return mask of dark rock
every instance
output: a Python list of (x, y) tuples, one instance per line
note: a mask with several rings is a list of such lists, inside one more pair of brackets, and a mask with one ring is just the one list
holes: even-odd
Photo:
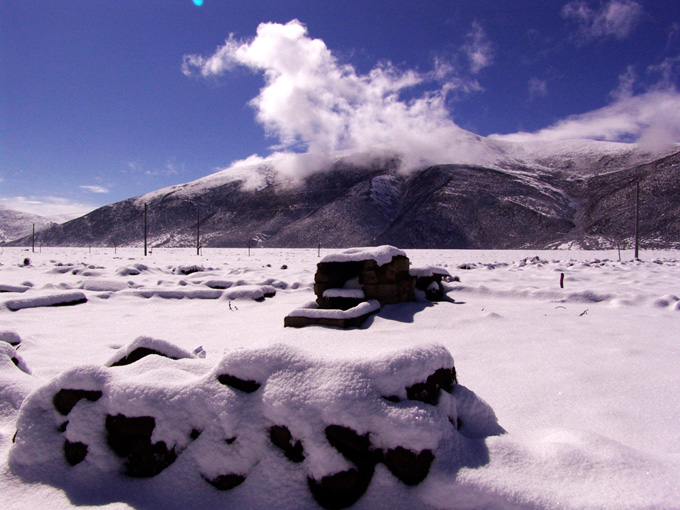
[(362, 466), (371, 464), (375, 464), (376, 459), (372, 451), (369, 434), (360, 435), (355, 431), (350, 428), (338, 425), (331, 425), (326, 427), (325, 432), (326, 437), (329, 443), (345, 457), (358, 466)]
[(151, 436), (155, 427), (155, 418), (149, 416), (135, 417), (129, 417), (119, 414), (114, 416), (110, 415), (106, 416), (107, 444), (117, 455), (125, 460), (126, 474), (133, 477), (151, 477), (156, 475), (173, 463), (176, 459), (177, 455), (174, 449), (168, 449), (163, 440), (152, 444)]
[(361, 469), (352, 469), (326, 476), (318, 481), (312, 478), (308, 478), (308, 485), (313, 496), (319, 505), (326, 509), (333, 510), (346, 508), (354, 504), (366, 491), (372, 478), (374, 470), (374, 464)]
[(298, 463), (302, 462), (305, 458), (303, 448), (300, 440), (294, 441), (288, 427), (275, 425), (270, 428), (270, 439), (273, 444), (282, 450), (287, 458), (293, 462)]
[(61, 423), (57, 429), (60, 433), (64, 433), (66, 430), (69, 423), (68, 419), (66, 422), (65, 420), (62, 424)]
[(84, 460), (86, 456), (88, 451), (88, 447), (84, 443), (76, 442), (71, 442), (66, 440), (63, 447), (66, 460), (71, 466), (75, 466)]
[(317, 325), (329, 327), (336, 327), (344, 329), (355, 328), (361, 327), (367, 319), (376, 312), (372, 310), (371, 312), (352, 318), (344, 318), (310, 317), (288, 316), (284, 317), (284, 327), (294, 327), (298, 328), (313, 325)]
[(382, 398), (390, 402), (397, 403), (401, 401), (401, 399), (397, 396), (394, 395), (390, 396), (383, 396)]
[(382, 461), (392, 474), (405, 484), (411, 486), (419, 484), (427, 477), (431, 465), (435, 457), (430, 450), (424, 450), (418, 453), (406, 449), (402, 447), (399, 447), (383, 452)]
[(240, 485), (245, 481), (246, 477), (241, 475), (235, 474), (225, 474), (211, 479), (203, 477), (207, 482), (217, 489), (223, 491), (230, 490)]
[(434, 405), (438, 404), (440, 388), (449, 391), (457, 383), (456, 378), (455, 367), (449, 369), (444, 368), (439, 369), (429, 376), (426, 381), (422, 383), (417, 383), (405, 389), (410, 400), (415, 400)]
[(445, 293), (445, 291), (442, 280), (445, 275), (441, 274), (436, 274), (432, 276), (422, 276), (417, 278), (415, 285), (418, 290), (425, 292), (426, 298), (431, 301), (441, 301)]
[(150, 348), (144, 347), (138, 347), (133, 351), (123, 358), (110, 365), (112, 367), (129, 365), (149, 355), (154, 355), (163, 356), (170, 359), (176, 360), (177, 358), (173, 357)]
[(232, 444), (236, 441), (237, 437), (233, 437), (231, 438), (226, 438), (225, 441), (226, 444)]
[(192, 440), (196, 440), (200, 435), (201, 433), (202, 432), (196, 429), (192, 429), (191, 434), (190, 432), (190, 437)]
[(102, 395), (101, 391), (74, 389), (62, 389), (57, 392), (53, 398), (53, 405), (58, 412), (63, 415), (68, 415), (75, 405), (83, 398), (92, 402), (97, 401)]
[(73, 306), (86, 303), (88, 301), (86, 297), (82, 297), (82, 298), (67, 300), (69, 301), (59, 302), (48, 305), (48, 307), (62, 307)]
[(362, 298), (334, 297), (330, 298), (322, 297), (317, 298), (317, 302), (320, 308), (325, 309), (332, 309), (347, 310), (356, 306), (365, 300)]
[(250, 393), (257, 391), (260, 388), (261, 384), (253, 380), (244, 380), (228, 374), (223, 374), (218, 377), (218, 381), (222, 384), (233, 388), (243, 392)]

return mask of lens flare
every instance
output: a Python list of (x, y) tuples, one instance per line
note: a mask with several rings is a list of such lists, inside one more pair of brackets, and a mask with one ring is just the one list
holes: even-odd
[(203, 4), (203, 0), (193, 0), (194, 5), (198, 6), (202, 6)]

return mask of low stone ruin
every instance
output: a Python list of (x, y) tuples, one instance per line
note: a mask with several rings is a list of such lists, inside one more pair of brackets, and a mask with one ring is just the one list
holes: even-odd
[[(161, 340), (139, 339), (120, 351), (133, 353), (141, 345), (151, 345), (160, 351), (120, 366), (86, 366), (70, 369), (32, 393), (22, 405), (10, 457), (11, 467), (37, 467), (41, 472), (71, 470), (75, 474), (93, 473), (105, 480), (114, 473), (136, 478), (152, 478), (162, 473), (174, 483), (190, 483), (201, 479), (218, 491), (235, 491), (250, 477), (252, 484), (262, 483), (269, 465), (297, 464), (291, 483), (305, 483), (320, 507), (337, 510), (353, 505), (368, 490), (377, 466), (381, 463), (400, 484), (415, 486), (426, 480), (438, 454), (466, 456), (462, 436), (479, 438), (502, 432), (490, 408), (457, 382), (452, 355), (441, 345), (426, 345), (365, 360), (322, 360), (286, 345), (275, 345), (264, 349), (231, 351), (212, 367), (195, 358), (170, 359), (167, 354), (181, 349)], [(269, 490), (265, 485), (246, 490)]]
[(418, 293), (427, 300), (436, 301), (443, 299), (445, 292), (442, 280), (450, 276), (445, 269), (429, 267), (416, 269), (410, 267), (410, 261), (404, 252), (392, 246), (382, 246), (369, 248), (355, 248), (327, 256), (318, 263), (314, 286), (316, 301), (292, 312), (284, 319), (284, 327), (303, 327), (309, 325), (333, 326), (342, 328), (359, 327), (371, 314), (375, 313), (384, 305), (415, 301)]

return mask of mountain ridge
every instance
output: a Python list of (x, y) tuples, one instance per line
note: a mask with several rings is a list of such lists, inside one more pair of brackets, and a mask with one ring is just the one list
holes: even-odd
[[(295, 183), (283, 179), (267, 164), (244, 165), (231, 174), (227, 169), (191, 182), (165, 188), (103, 207), (62, 225), (52, 226), (39, 234), (42, 245), (136, 246), (144, 242), (143, 208), (148, 205), (148, 237), (150, 246), (196, 246), (196, 225), (199, 220), (201, 246), (234, 247), (255, 244), (273, 247), (325, 246), (337, 247), (391, 244), (406, 248), (549, 248), (562, 247), (605, 248), (632, 242), (635, 203), (631, 194), (635, 183), (640, 181), (642, 207), (641, 236), (650, 247), (667, 248), (680, 247), (680, 153), (677, 146), (657, 159), (632, 145), (586, 141), (544, 145), (542, 150), (485, 138), (497, 158), (491, 164), (435, 164), (407, 173), (399, 172), (398, 159), (383, 152), (373, 157), (351, 155), (337, 159), (330, 169), (313, 173)], [(9, 244), (26, 244), (26, 237)]]

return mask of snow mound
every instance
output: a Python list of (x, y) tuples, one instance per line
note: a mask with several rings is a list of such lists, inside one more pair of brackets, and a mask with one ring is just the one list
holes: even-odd
[(4, 342), (0, 342), (0, 429), (9, 424), (13, 425), (18, 411), (22, 403), (25, 399), (35, 388), (39, 383), (31, 374), (30, 370), (23, 359), (11, 345)]
[(181, 288), (179, 289), (139, 289), (132, 291), (132, 294), (141, 297), (149, 299), (150, 298), (157, 297), (163, 299), (182, 299), (186, 298), (191, 299), (218, 299), (222, 297), (222, 291), (214, 289), (203, 289), (199, 288), (191, 289)]
[(352, 248), (341, 252), (330, 254), (321, 259), (320, 263), (333, 262), (360, 262), (368, 260), (374, 260), (380, 266), (387, 264), (396, 256), (406, 256), (405, 252), (395, 247), (386, 245), (375, 247), (368, 247)]
[(117, 292), (129, 288), (129, 284), (125, 281), (115, 280), (94, 279), (92, 280), (85, 281), (79, 286), (83, 290), (98, 292)]
[(118, 276), (136, 276), (141, 274), (141, 273), (149, 270), (148, 266), (138, 263), (130, 266), (126, 266), (119, 268), (116, 272)]
[(232, 300), (249, 299), (257, 301), (261, 301), (268, 297), (272, 297), (276, 294), (276, 290), (273, 286), (267, 285), (242, 285), (240, 286), (232, 287), (225, 291), (224, 296), (225, 294), (226, 299)]
[(9, 344), (4, 342), (0, 342), (0, 369), (5, 370), (5, 367), (8, 367), (12, 365), (16, 368), (27, 374), (32, 373), (14, 347)]
[(20, 344), (21, 340), (19, 334), (14, 331), (8, 330), (2, 330), (0, 333), (0, 340), (8, 343), (13, 346)]
[(172, 273), (182, 275), (189, 275), (194, 273), (206, 271), (203, 266), (195, 264), (190, 264), (188, 265), (181, 265), (177, 267), (173, 268)]
[(414, 268), (410, 268), (409, 273), (413, 276), (418, 277), (433, 277), (434, 275), (451, 276), (448, 270), (440, 267), (434, 266), (423, 266), (425, 267)]
[[(503, 433), (489, 407), (464, 388), (456, 385), (452, 355), (441, 345), (426, 345), (369, 359), (322, 360), (291, 347), (279, 344), (262, 349), (233, 351), (211, 369), (199, 359), (173, 361), (162, 358), (115, 368), (87, 366), (71, 369), (29, 395), (19, 413), (16, 439), (8, 457), (13, 471), (33, 477), (48, 477), (55, 486), (67, 487), (79, 482), (94, 484), (89, 491), (113, 484), (121, 472), (131, 477), (149, 478), (161, 474), (164, 486), (192, 486), (198, 499), (206, 483), (224, 492), (218, 504), (229, 506), (230, 501), (268, 502), (272, 506), (294, 498), (309, 498), (309, 493), (325, 508), (345, 508), (360, 499), (369, 487), (378, 465), (385, 466), (394, 485), (416, 485), (425, 480), (440, 455), (448, 462), (455, 456), (460, 466), (475, 464), (481, 444), (465, 437), (465, 428), (457, 428), (461, 421), (474, 437)], [(158, 340), (138, 339), (125, 349), (140, 345), (170, 350), (169, 344)], [(110, 497), (125, 498), (126, 491), (100, 491)], [(153, 483), (139, 488), (153, 490)], [(277, 482), (277, 491), (267, 490)], [(215, 492), (208, 498), (215, 503)], [(380, 484), (386, 483), (382, 473)]]
[(130, 364), (148, 355), (155, 354), (174, 360), (189, 358), (194, 358), (194, 355), (166, 341), (149, 337), (141, 336), (126, 346), (120, 349), (106, 362), (106, 366), (110, 367), (115, 366), (122, 366)]
[(13, 292), (20, 293), (24, 292), (30, 288), (31, 287), (23, 285), (21, 286), (5, 284), (0, 284), (0, 293), (6, 293)]
[(12, 311), (17, 311), (22, 309), (31, 308), (62, 306), (67, 306), (79, 304), (87, 302), (87, 299), (84, 293), (79, 291), (70, 291), (66, 292), (60, 292), (56, 293), (52, 292), (35, 296), (24, 298), (9, 300), (5, 302), (6, 308)]

